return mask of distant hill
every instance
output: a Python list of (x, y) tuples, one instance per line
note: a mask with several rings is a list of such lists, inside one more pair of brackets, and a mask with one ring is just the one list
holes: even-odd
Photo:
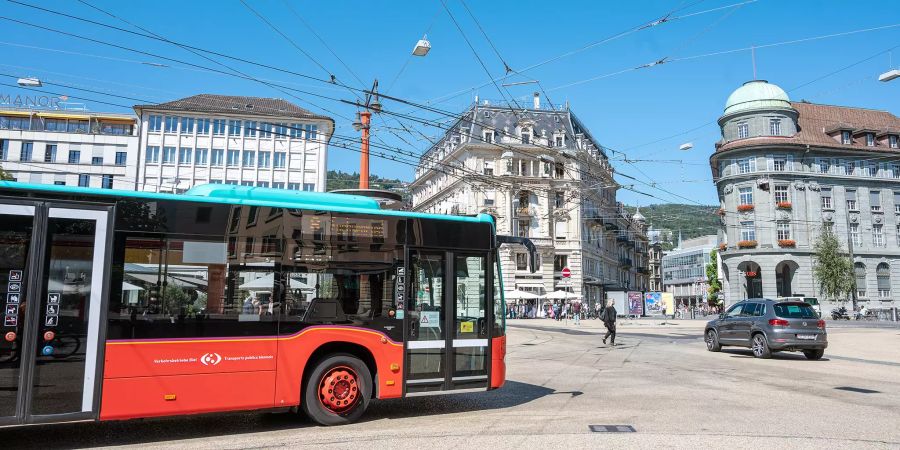
[[(649, 226), (656, 229), (669, 230), (671, 234), (671, 239), (664, 239), (674, 246), (677, 242), (679, 231), (684, 239), (688, 239), (704, 235), (716, 234), (721, 227), (717, 211), (719, 206), (703, 206), (683, 204), (659, 204), (639, 207), (641, 212), (646, 218)], [(632, 205), (626, 208), (633, 214), (636, 209)]]
[[(330, 191), (338, 189), (356, 189), (359, 185), (359, 173), (348, 173), (341, 171), (330, 170), (327, 172), (326, 185), (326, 191)], [(370, 187), (374, 189), (381, 189), (395, 191), (401, 193), (406, 201), (408, 196), (407, 182), (397, 179), (389, 179), (378, 177), (380, 176), (370, 174), (369, 181)]]

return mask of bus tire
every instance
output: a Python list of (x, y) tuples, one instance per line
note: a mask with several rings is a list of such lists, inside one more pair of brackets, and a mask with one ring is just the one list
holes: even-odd
[(316, 364), (306, 381), (301, 406), (306, 415), (319, 424), (326, 426), (349, 424), (360, 418), (367, 408), (372, 395), (373, 384), (372, 377), (366, 364), (354, 356), (342, 353), (327, 356)]

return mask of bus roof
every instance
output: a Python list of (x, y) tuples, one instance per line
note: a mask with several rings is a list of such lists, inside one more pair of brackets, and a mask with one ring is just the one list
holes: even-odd
[(7, 189), (40, 193), (79, 195), (88, 195), (102, 197), (144, 199), (151, 200), (190, 201), (194, 202), (322, 210), (340, 212), (454, 221), (475, 223), (486, 222), (493, 224), (494, 220), (492, 216), (482, 213), (475, 216), (465, 216), (447, 215), (380, 209), (378, 202), (371, 198), (353, 195), (313, 192), (219, 184), (204, 184), (193, 187), (183, 194), (160, 193), (85, 187), (63, 186), (26, 183), (8, 181), (0, 181), (0, 189)]

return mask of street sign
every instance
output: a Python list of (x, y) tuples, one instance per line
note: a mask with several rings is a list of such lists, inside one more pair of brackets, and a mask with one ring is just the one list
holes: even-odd
[(562, 277), (567, 278), (571, 277), (571, 271), (568, 267), (564, 267), (561, 272), (562, 276)]

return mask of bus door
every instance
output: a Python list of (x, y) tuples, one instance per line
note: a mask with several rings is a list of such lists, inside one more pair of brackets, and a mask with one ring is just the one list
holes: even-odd
[(417, 250), (411, 250), (408, 259), (405, 322), (406, 336), (405, 393), (409, 395), (439, 391), (486, 390), (488, 386), (491, 324), (487, 292), (490, 285), (487, 254)]
[(107, 254), (109, 234), (110, 209), (106, 207), (69, 206), (64, 204), (0, 199), (0, 301), (4, 307), (0, 335), (0, 425), (94, 419), (98, 399), (102, 301), (107, 273)]

